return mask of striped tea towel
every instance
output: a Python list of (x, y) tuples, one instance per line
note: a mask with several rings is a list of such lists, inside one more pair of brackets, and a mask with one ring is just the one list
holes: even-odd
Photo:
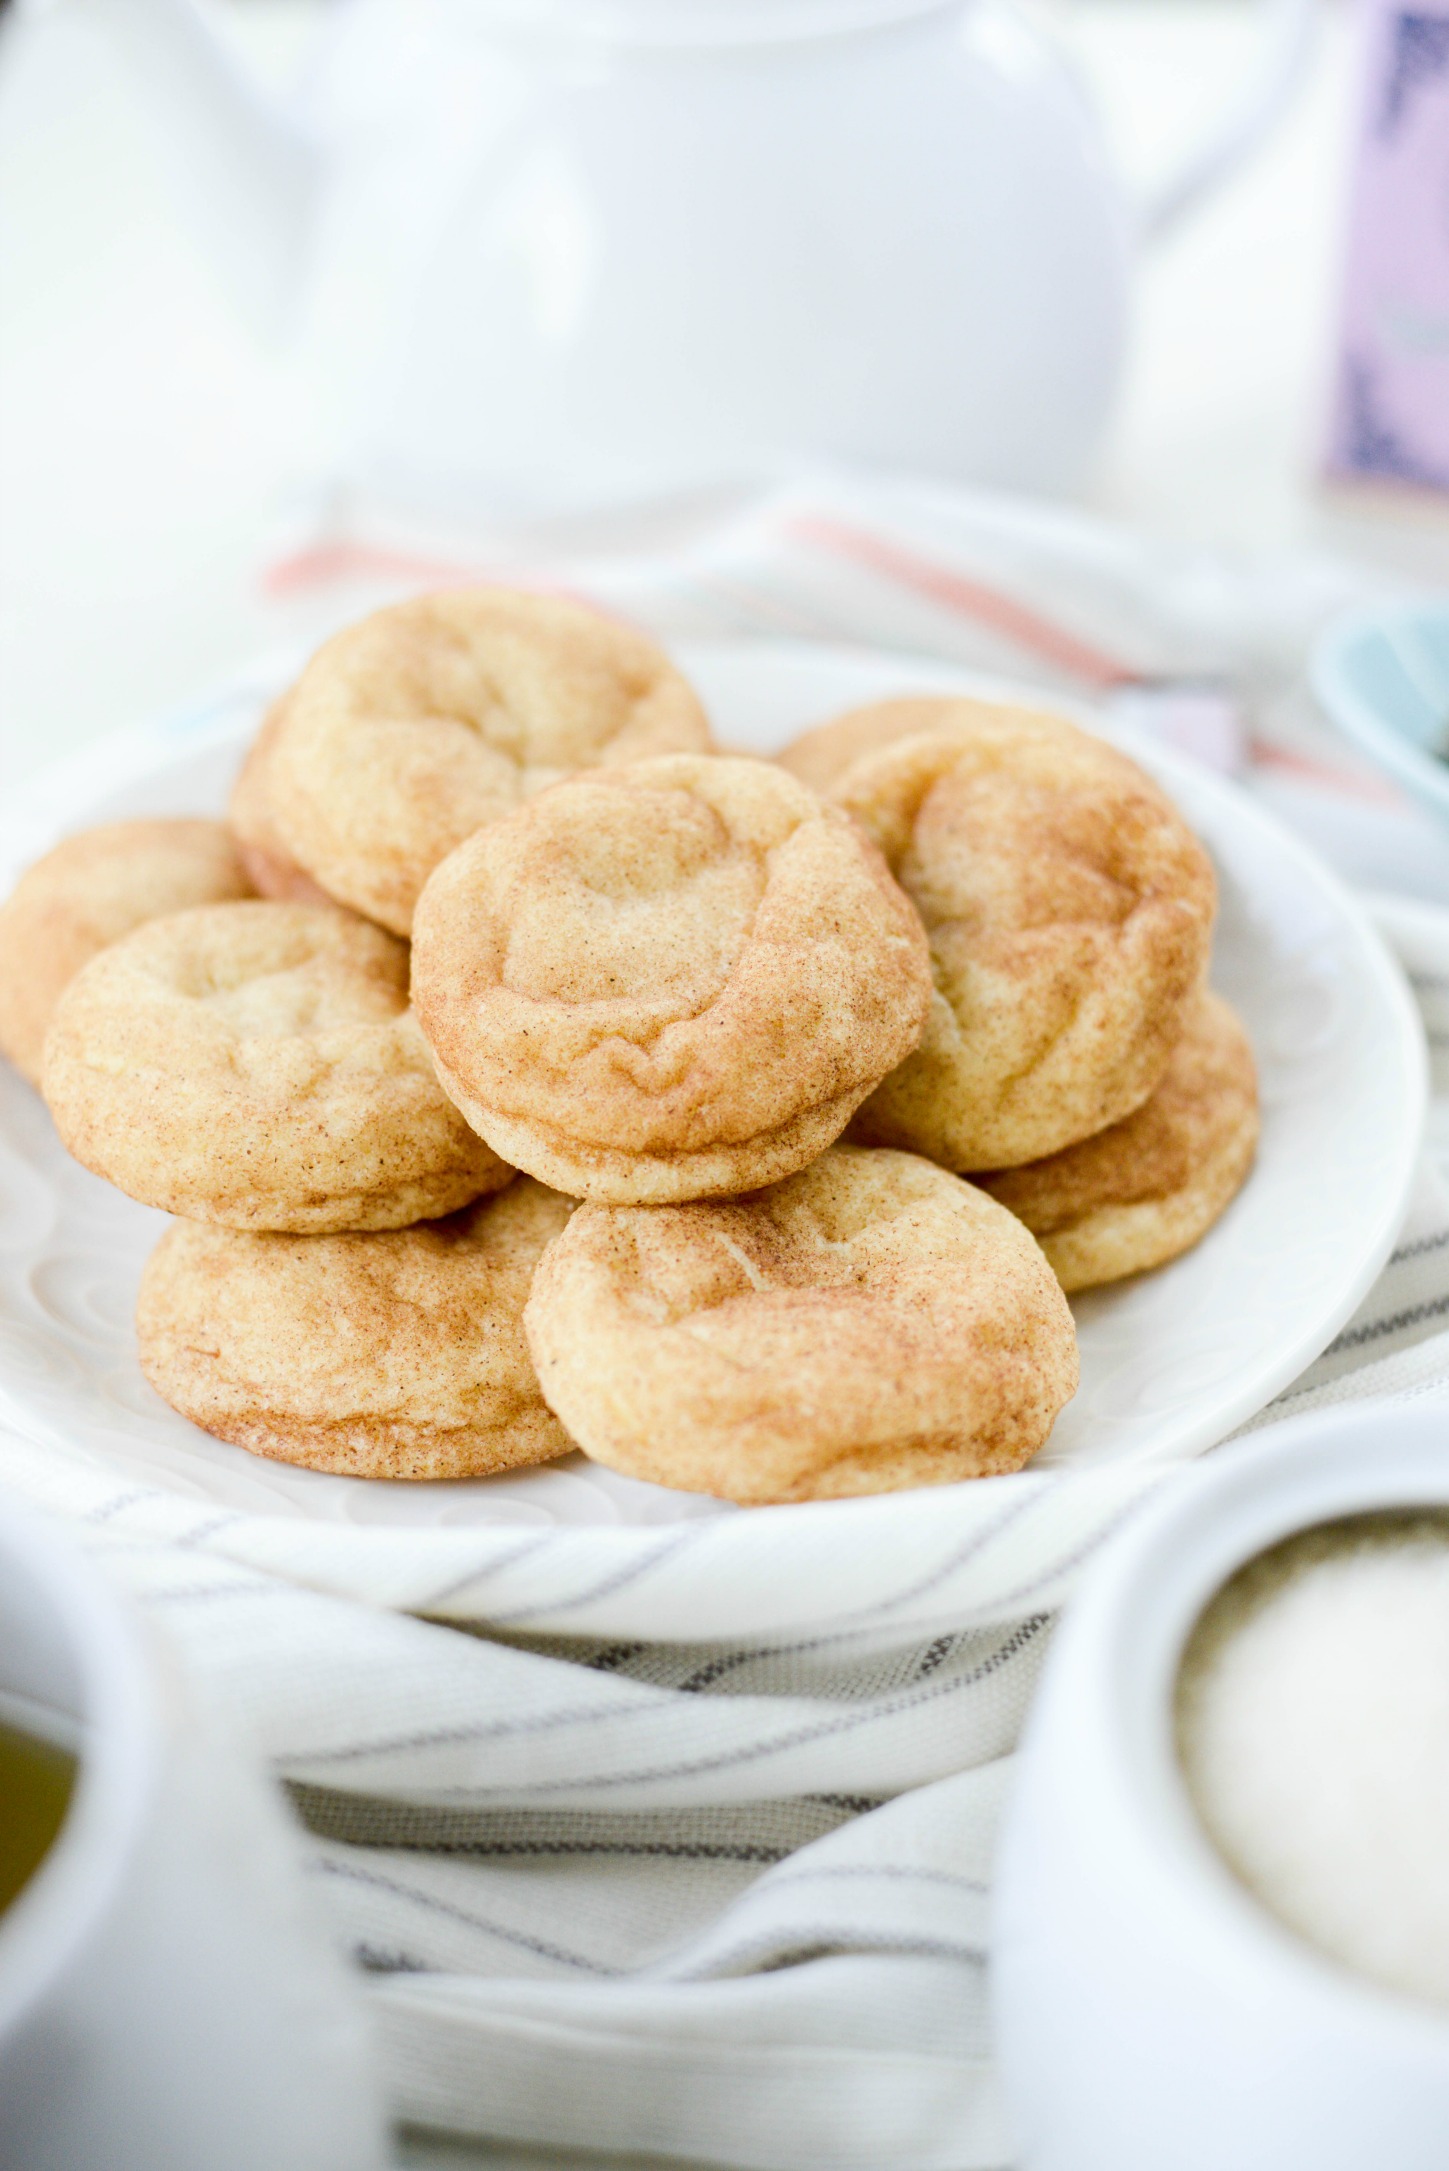
[[(1011, 2157), (991, 2064), (983, 1975), (991, 1850), (1017, 1732), (1056, 1613), (1091, 1554), (1162, 1472), (1047, 1473), (879, 1500), (868, 1555), (844, 1544), (831, 1514), (718, 1517), (652, 1529), (383, 1527), (222, 1512), (120, 1480), (100, 1463), (0, 1435), (0, 1483), (79, 1526), (97, 1557), (147, 1601), (214, 1698), (292, 1792), (339, 1934), (366, 1975), (397, 2115), (421, 2135), (485, 2136), (603, 2163), (611, 2153), (797, 2171), (983, 2171)], [(671, 633), (792, 630), (919, 648), (1145, 702), (1161, 725), (1231, 763), (1240, 725), (1255, 789), (1287, 781), (1371, 869), (1381, 862), (1449, 901), (1447, 850), (1294, 705), (1305, 634), (1353, 585), (1337, 568), (1279, 568), (1271, 580), (1161, 557), (1076, 518), (1003, 505), (833, 486), (673, 520), (535, 557), (542, 578), (588, 591)], [(1399, 1249), (1356, 1319), (1259, 1422), (1356, 1395), (1449, 1395), (1449, 915), (1424, 906), (1387, 913), (1436, 1043), (1436, 1136)], [(481, 543), (460, 564), (359, 535), (327, 538), (274, 569), (273, 582), (319, 626), (401, 586), (473, 567), (518, 575), (520, 548)]]

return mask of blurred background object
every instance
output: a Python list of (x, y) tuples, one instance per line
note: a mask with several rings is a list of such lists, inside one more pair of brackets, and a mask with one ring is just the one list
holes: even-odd
[(17, 2171), (145, 2171), (204, 2164), (219, 2171), (381, 2171), (384, 2138), (373, 2042), (358, 1985), (341, 1963), (304, 1874), (299, 1836), (280, 1800), (236, 1745), (168, 1642), (61, 1526), (18, 1508), (9, 1494), (0, 1503), (0, 1720), (5, 1727), (4, 1822), (13, 1833), (46, 1750), (52, 1767), (44, 1827), (0, 1916), (0, 2161)]
[(1344, 733), (1410, 792), (1441, 817), (1449, 821), (1449, 602), (1407, 601), (1354, 614), (1330, 627), (1316, 642), (1311, 668), (1314, 686), (1323, 709)]
[(1363, 30), (1361, 131), (1350, 207), (1339, 362), (1329, 464), (1339, 472), (1449, 493), (1449, 166), (1449, 0), (1406, 7), (1398, 0), (1367, 0)]
[[(82, 5), (10, 9), (0, 48), (0, 680), (6, 767), (26, 770), (54, 751), (183, 697), (276, 638), (276, 621), (255, 579), (284, 513), (295, 516), (320, 450), (298, 414), (287, 342), (237, 305), (234, 282), (176, 214), (171, 147)], [(1231, 549), (1330, 543), (1427, 581), (1449, 558), (1449, 522), (1430, 504), (1332, 503), (1311, 482), (1328, 399), (1340, 206), (1355, 103), (1353, 26), (1328, 0), (1305, 87), (1276, 136), (1193, 218), (1179, 223), (1140, 267), (1125, 379), (1104, 447), (1077, 490), (1077, 500), (1172, 539)], [(1125, 168), (1144, 195), (1202, 138), (1261, 47), (1257, 15), (1239, 0), (1081, 0), (1060, 18)], [(340, 16), (325, 0), (215, 0), (213, 20), (262, 83), (305, 100)]]
[(567, 511), (777, 474), (823, 458), (988, 487), (1062, 492), (1077, 485), (1098, 444), (1121, 367), (1130, 274), (1139, 236), (1151, 241), (1222, 182), (1277, 117), (1302, 71), (1315, 0), (1264, 0), (1261, 51), (1215, 121), (1135, 203), (1117, 181), (1100, 128), (1055, 39), (1013, 0), (438, 0), (356, 0), (334, 11), (300, 96), (272, 98), (190, 0), (67, 0), (108, 32), (177, 167), (179, 197), (250, 312), (279, 311), (296, 341), (309, 461), (316, 476), (457, 519)]

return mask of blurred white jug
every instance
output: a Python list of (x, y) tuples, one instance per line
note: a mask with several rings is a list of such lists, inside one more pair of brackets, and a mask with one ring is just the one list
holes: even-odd
[(854, 460), (985, 485), (1059, 491), (1078, 480), (1103, 430), (1120, 368), (1133, 247), (1214, 182), (1269, 123), (1298, 73), (1312, 0), (1270, 0), (1256, 72), (1216, 131), (1146, 207), (1132, 207), (1111, 173), (1094, 116), (1064, 58), (1013, 0), (347, 0), (335, 10), (303, 112), (274, 112), (211, 36), (191, 0), (88, 0), (94, 16), (122, 36), (166, 106), (165, 125), (224, 256), (253, 295), (294, 289), (310, 393), (309, 448), (318, 468), (414, 503), (547, 510), (755, 474), (790, 460)]
[(0, 1919), (0, 2165), (7, 2171), (383, 2171), (386, 2148), (376, 2060), (360, 1992), (313, 1916), (299, 1848), (278, 1803), (188, 1684), (172, 1652), (61, 1531), (0, 1497), (0, 1722), (11, 1742), (1, 1815), (13, 1834), (24, 1829), (26, 1762), (16, 1762), (17, 1743), (41, 1743), (75, 1758), (75, 1778), (54, 1839)]

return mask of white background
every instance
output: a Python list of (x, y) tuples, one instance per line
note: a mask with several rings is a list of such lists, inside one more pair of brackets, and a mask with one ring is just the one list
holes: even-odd
[[(66, 0), (6, 11), (0, 45), (0, 773), (12, 783), (53, 754), (202, 692), (276, 637), (255, 573), (285, 515), (292, 472), (286, 356), (255, 337), (186, 221), (161, 147), (107, 47)], [(1308, 543), (1346, 550), (1424, 580), (1449, 581), (1449, 506), (1398, 494), (1327, 493), (1314, 481), (1332, 352), (1338, 251), (1353, 129), (1355, 27), (1338, 0), (1325, 0), (1311, 71), (1278, 133), (1217, 198), (1141, 266), (1135, 347), (1115, 428), (1086, 502), (1164, 533), (1251, 550)], [(1125, 171), (1140, 178), (1164, 167), (1233, 81), (1255, 31), (1245, 0), (1076, 0), (1059, 18), (1097, 90)], [(304, 64), (324, 0), (214, 0), (215, 14), (263, 75), (282, 86)]]

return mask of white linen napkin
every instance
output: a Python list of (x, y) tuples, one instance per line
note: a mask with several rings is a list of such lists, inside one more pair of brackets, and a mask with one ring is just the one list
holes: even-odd
[[(122, 1480), (98, 1461), (0, 1434), (0, 1483), (77, 1524), (99, 1559), (143, 1597), (224, 1711), (291, 1790), (340, 1936), (367, 1974), (396, 2115), (419, 2127), (636, 2158), (641, 2152), (782, 2171), (986, 2171), (1011, 2155), (991, 2064), (985, 1997), (985, 1929), (992, 1846), (1017, 1732), (1058, 1609), (1100, 1541), (1167, 1472), (1025, 1475), (876, 1502), (868, 1555), (847, 1541), (847, 1517), (782, 1510), (646, 1529), (397, 1528), (229, 1513)], [(1138, 702), (1140, 718), (1227, 764), (1246, 741), (1252, 788), (1289, 791), (1309, 827), (1327, 802), (1358, 872), (1382, 859), (1449, 900), (1449, 849), (1324, 734), (1294, 689), (1306, 632), (1356, 585), (1337, 567), (1223, 568), (1163, 556), (1070, 515), (837, 484), (640, 523), (636, 533), (472, 545), (456, 568), (534, 573), (600, 597), (670, 634), (795, 629), (1014, 668)], [(1449, 1195), (1432, 1149), (1400, 1248), (1353, 1322), (1256, 1424), (1362, 1394), (1449, 1397)], [(455, 561), (362, 523), (290, 554), (271, 575), (315, 629), (409, 583), (434, 584)], [(1449, 1145), (1449, 914), (1420, 908), (1398, 939), (1435, 1042), (1438, 1139)]]

